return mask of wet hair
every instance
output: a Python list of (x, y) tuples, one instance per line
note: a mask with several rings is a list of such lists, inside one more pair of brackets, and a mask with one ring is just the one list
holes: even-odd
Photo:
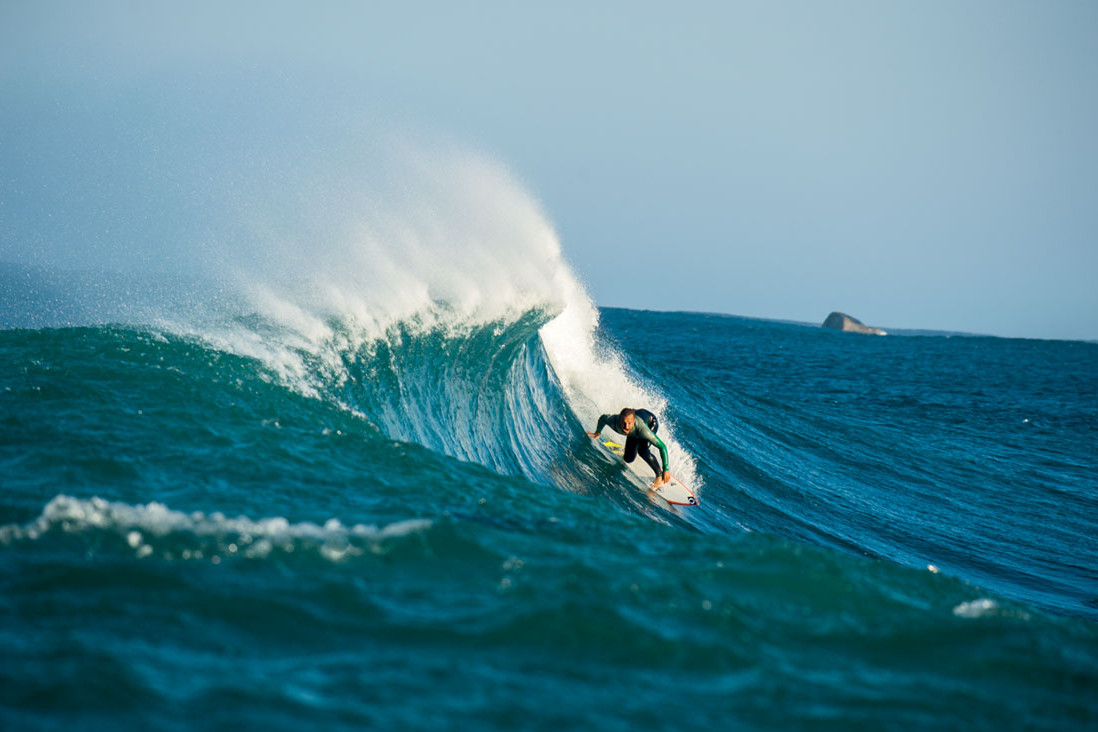
[(635, 415), (635, 410), (631, 408), (626, 407), (621, 410), (619, 417), (620, 420), (624, 420), (628, 416)]

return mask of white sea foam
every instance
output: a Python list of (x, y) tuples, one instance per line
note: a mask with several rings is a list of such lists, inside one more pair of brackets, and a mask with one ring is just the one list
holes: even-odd
[(47, 504), (38, 518), (26, 524), (0, 526), (0, 545), (37, 540), (53, 533), (74, 534), (98, 532), (116, 535), (140, 558), (154, 555), (167, 559), (201, 560), (234, 555), (258, 559), (279, 551), (314, 550), (321, 556), (332, 561), (368, 553), (385, 553), (388, 541), (427, 531), (434, 523), (425, 519), (412, 519), (383, 526), (357, 524), (346, 528), (338, 519), (331, 519), (322, 526), (307, 522), (293, 524), (283, 517), (252, 519), (242, 516), (230, 518), (218, 512), (208, 514), (201, 512), (183, 513), (156, 502), (134, 505), (97, 498), (83, 499), (59, 494)]
[(968, 601), (959, 604), (953, 608), (953, 614), (959, 617), (970, 618), (977, 618), (996, 613), (999, 607), (995, 601), (987, 598), (981, 598), (976, 600)]
[(953, 614), (959, 617), (971, 619), (996, 616), (1001, 617), (1013, 618), (1021, 620), (1029, 620), (1030, 616), (1026, 612), (1002, 607), (998, 602), (989, 598), (980, 598), (975, 600), (963, 602), (953, 608)]

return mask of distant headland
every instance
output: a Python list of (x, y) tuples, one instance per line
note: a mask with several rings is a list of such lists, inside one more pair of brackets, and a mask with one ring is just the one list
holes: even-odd
[(859, 320), (842, 312), (832, 312), (825, 320), (821, 326), (824, 328), (868, 334), (883, 335), (888, 334), (882, 329), (866, 325)]

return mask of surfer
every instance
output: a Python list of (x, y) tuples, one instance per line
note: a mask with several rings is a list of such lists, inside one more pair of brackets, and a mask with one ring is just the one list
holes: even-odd
[[(638, 454), (655, 471), (656, 479), (652, 487), (654, 489), (670, 481), (668, 450), (664, 443), (655, 433), (658, 428), (658, 421), (655, 415), (644, 409), (635, 410), (627, 407), (621, 410), (620, 414), (605, 414), (600, 416), (595, 431), (586, 433), (593, 438), (599, 438), (603, 428), (607, 426), (626, 437), (623, 456), (626, 463), (631, 463)], [(651, 445), (659, 448), (663, 469), (649, 450)]]

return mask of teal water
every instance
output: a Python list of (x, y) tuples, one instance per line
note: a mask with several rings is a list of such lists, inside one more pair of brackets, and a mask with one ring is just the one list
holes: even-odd
[[(873, 338), (740, 317), (595, 308), (540, 205), (502, 166), (469, 151), (361, 129), (357, 113), (274, 86), (214, 94), (151, 76), (148, 84), (99, 98), (74, 86), (57, 95), (28, 81), (18, 100), (0, 111), (0, 493), (0, 730), (383, 729), (535, 730), (828, 729), (1096, 729), (1098, 712), (1098, 344), (906, 333)], [(702, 505), (678, 509), (646, 498), (647, 476), (595, 445), (583, 432), (625, 405), (657, 412), (675, 475), (695, 488)], [(673, 307), (676, 292), (652, 286), (652, 307)], [(629, 242), (600, 242), (609, 253)]]
[[(806, 326), (701, 314), (601, 310), (594, 349), (617, 358), (612, 375), (655, 397), (677, 474), (689, 477), (703, 505), (679, 510), (646, 499), (643, 476), (595, 447), (583, 433), (598, 411), (581, 405), (542, 328), (554, 315), (537, 309), (507, 319), (456, 329), (397, 325), (378, 338), (353, 339), (347, 323), (331, 322), (330, 353), (294, 343), (278, 356), (207, 331), (140, 325), (9, 328), (0, 333), (0, 722), (4, 729), (380, 728), (539, 729), (1089, 729), (1098, 721), (1098, 520), (1098, 344), (936, 336), (863, 337)], [(254, 343), (293, 342), (275, 324), (244, 318), (233, 325)]]

